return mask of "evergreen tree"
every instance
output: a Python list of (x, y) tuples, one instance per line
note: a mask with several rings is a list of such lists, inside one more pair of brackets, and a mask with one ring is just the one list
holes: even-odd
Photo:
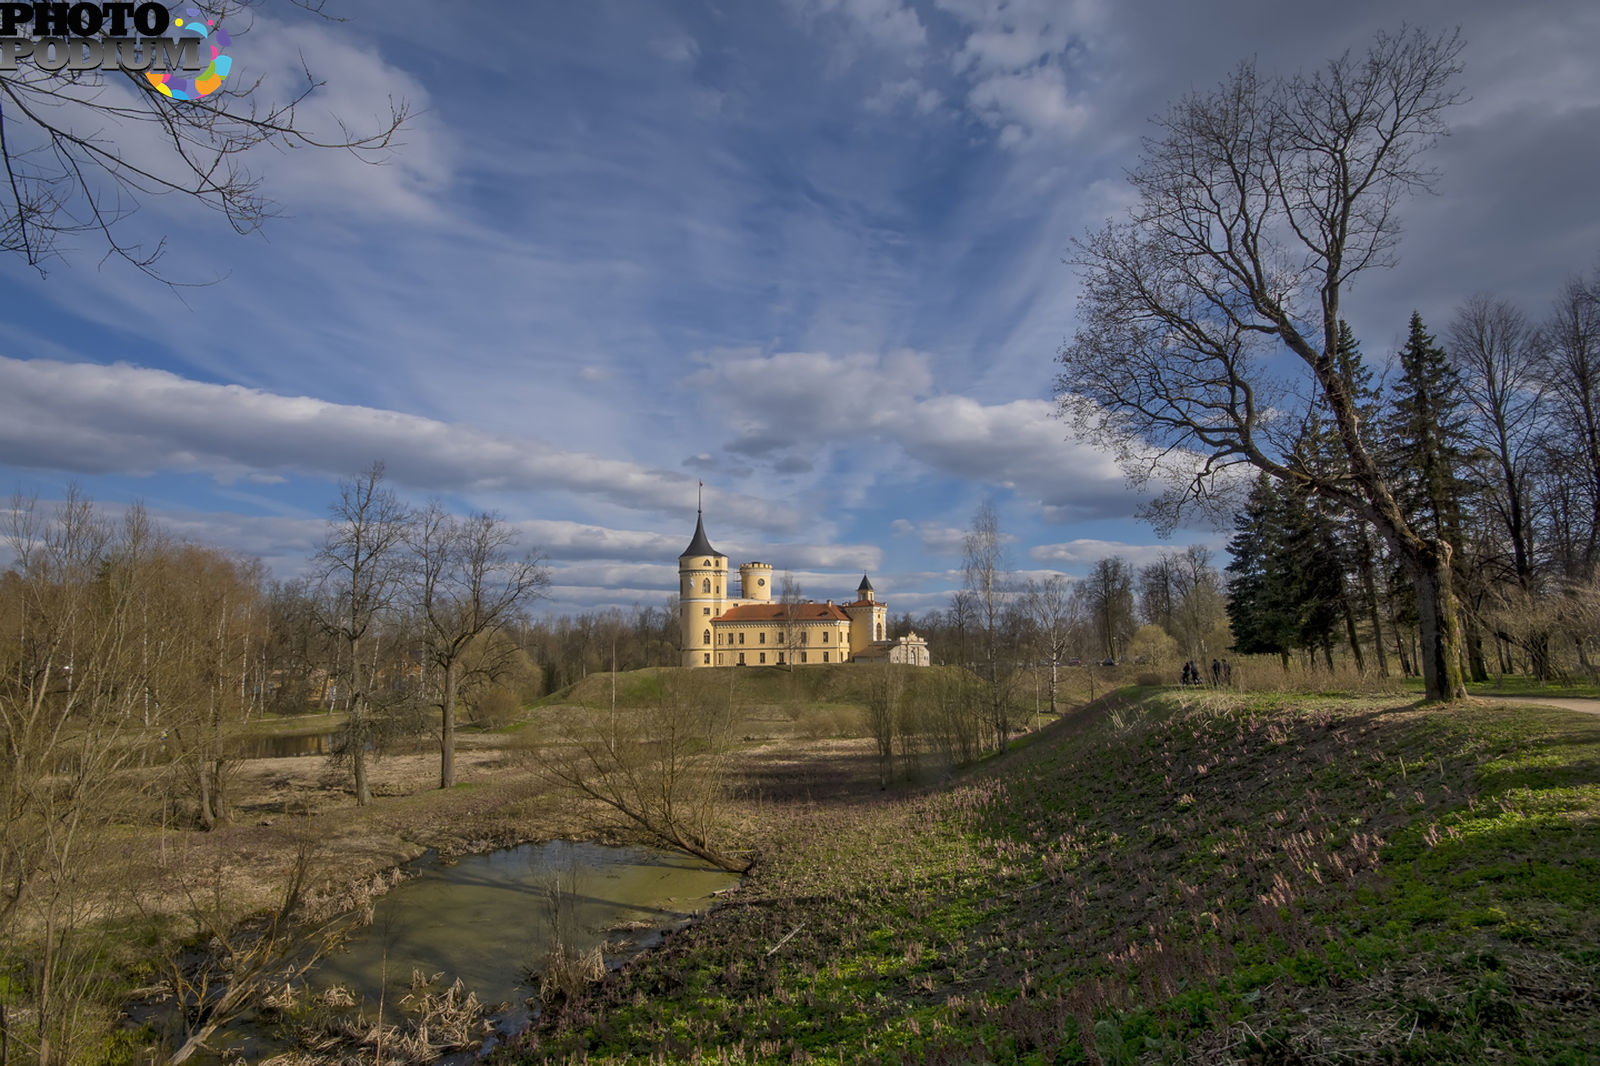
[[(1362, 605), (1366, 610), (1372, 628), (1373, 642), (1380, 675), (1387, 677), (1389, 672), (1378, 599), (1375, 560), (1377, 542), (1369, 529), (1367, 519), (1351, 512), (1340, 521), (1339, 538), (1344, 546), (1348, 564), (1353, 564), (1362, 591)], [(1338, 372), (1355, 398), (1362, 424), (1368, 428), (1366, 433), (1376, 439), (1376, 419), (1381, 407), (1380, 391), (1372, 385), (1372, 372), (1364, 363), (1359, 343), (1348, 323), (1342, 319), (1339, 324), (1338, 345), (1336, 356)], [(1364, 667), (1358, 638), (1352, 632), (1351, 641), (1359, 670)], [(1343, 449), (1332, 448), (1333, 457), (1344, 457)]]
[(1226, 569), (1232, 575), (1227, 608), (1236, 648), (1241, 653), (1277, 653), (1286, 665), (1290, 650), (1321, 648), (1331, 668), (1331, 636), (1340, 619), (1344, 592), (1343, 572), (1334, 540), (1334, 523), (1308, 496), (1261, 475), (1236, 522), (1236, 533), (1228, 548), (1234, 560)]
[(1233, 561), (1225, 568), (1230, 575), (1227, 611), (1237, 651), (1242, 654), (1276, 653), (1282, 657), (1285, 667), (1292, 644), (1288, 638), (1294, 630), (1294, 603), (1283, 570), (1285, 530), (1282, 494), (1276, 483), (1263, 473), (1259, 475), (1242, 512), (1236, 517), (1236, 533), (1227, 546)]
[(1461, 408), (1461, 380), (1445, 352), (1427, 331), (1419, 313), (1413, 311), (1407, 342), (1398, 354), (1401, 374), (1383, 430), (1383, 451), (1397, 499), (1414, 530), (1459, 548), (1462, 486), (1457, 474), (1462, 458), (1460, 446), (1466, 416)]

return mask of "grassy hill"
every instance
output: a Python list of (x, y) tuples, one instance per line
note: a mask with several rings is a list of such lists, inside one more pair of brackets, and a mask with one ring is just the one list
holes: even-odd
[(761, 1062), (1600, 1062), (1600, 866), (1600, 716), (1489, 705), (1418, 708), (1400, 698), (1190, 696), (1161, 692), (1093, 705), (1048, 728), (1033, 742), (937, 790), (773, 805), (758, 813), (766, 840), (763, 863), (730, 902), (549, 1021), (497, 1061), (634, 1060)]

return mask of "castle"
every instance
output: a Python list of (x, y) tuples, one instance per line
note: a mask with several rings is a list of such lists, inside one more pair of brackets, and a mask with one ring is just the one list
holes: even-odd
[(913, 632), (896, 639), (886, 639), (887, 605), (877, 600), (870, 580), (864, 574), (855, 601), (846, 604), (773, 601), (772, 565), (752, 561), (739, 566), (740, 596), (732, 596), (728, 559), (712, 547), (703, 528), (703, 515), (699, 511), (693, 539), (679, 558), (682, 665), (689, 668), (829, 664), (853, 661), (878, 660), (925, 666), (930, 662), (927, 643)]

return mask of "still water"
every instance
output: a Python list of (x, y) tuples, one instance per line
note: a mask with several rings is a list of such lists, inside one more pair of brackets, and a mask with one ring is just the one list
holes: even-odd
[(375, 1003), (381, 987), (393, 1003), (408, 989), (413, 967), (429, 975), (443, 970), (446, 982), (458, 977), (486, 1003), (519, 1003), (537, 991), (526, 983), (527, 969), (540, 967), (558, 927), (568, 945), (584, 951), (606, 941), (659, 939), (660, 931), (678, 926), (710, 905), (713, 893), (736, 884), (737, 877), (688, 857), (653, 849), (555, 841), (466, 857), (454, 862), (424, 861), (417, 877), (404, 882), (377, 901), (373, 922), (350, 939), (347, 949), (318, 964), (314, 985), (340, 984)]
[[(565, 945), (583, 952), (603, 943), (608, 966), (659, 942), (663, 932), (680, 926), (711, 905), (713, 894), (737, 884), (737, 876), (685, 856), (655, 849), (557, 841), (528, 845), (446, 861), (430, 856), (413, 865), (416, 874), (376, 901), (372, 924), (353, 933), (339, 952), (320, 961), (308, 980), (314, 990), (340, 986), (357, 996), (363, 1016), (373, 1018), (381, 995), (391, 1012), (410, 990), (413, 969), (428, 977), (442, 973), (441, 988), (458, 978), (490, 1009), (496, 1034), (485, 1045), (525, 1028), (536, 1012), (537, 984), (528, 971), (540, 969), (557, 934)], [(215, 1043), (252, 1062), (284, 1046), (268, 1032), (243, 1022)]]

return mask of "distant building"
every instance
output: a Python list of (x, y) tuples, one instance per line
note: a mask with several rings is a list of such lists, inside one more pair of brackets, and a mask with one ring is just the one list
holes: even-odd
[(773, 599), (771, 564), (750, 561), (739, 566), (740, 596), (732, 595), (728, 559), (712, 547), (704, 531), (703, 516), (698, 514), (694, 538), (679, 558), (682, 664), (687, 667), (715, 667), (829, 664), (872, 659), (926, 666), (930, 662), (927, 642), (913, 633), (892, 640), (887, 637), (887, 605), (877, 600), (869, 578), (863, 575), (855, 601), (841, 604), (807, 601), (787, 603)]

